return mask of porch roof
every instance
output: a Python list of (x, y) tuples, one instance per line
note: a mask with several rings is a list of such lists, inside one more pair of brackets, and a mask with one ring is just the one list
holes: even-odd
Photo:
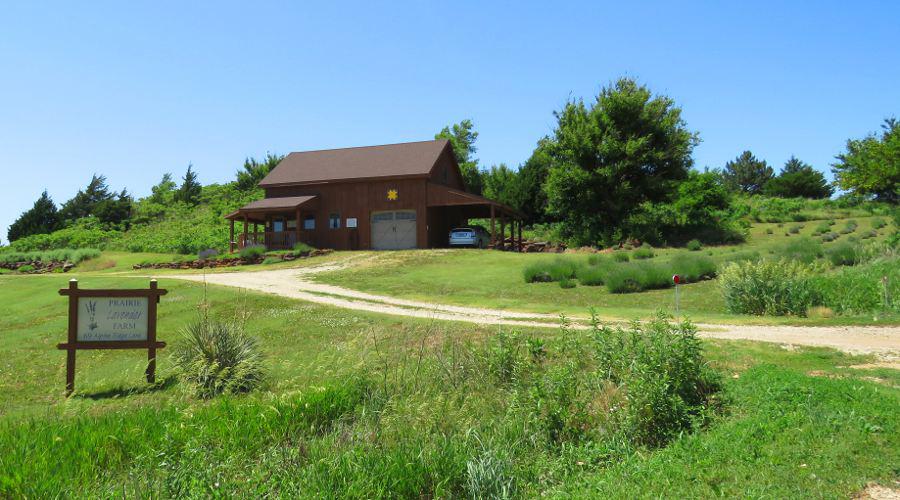
[(243, 218), (244, 215), (259, 215), (262, 213), (267, 213), (288, 212), (293, 211), (305, 204), (315, 204), (319, 196), (301, 196), (287, 197), (267, 198), (251, 202), (235, 211), (225, 216), (226, 219), (234, 219)]

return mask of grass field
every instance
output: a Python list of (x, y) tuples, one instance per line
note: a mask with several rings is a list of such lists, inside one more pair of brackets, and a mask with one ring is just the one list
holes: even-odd
[[(670, 289), (652, 290), (628, 294), (611, 294), (602, 287), (579, 286), (562, 291), (557, 283), (523, 283), (522, 270), (531, 263), (552, 260), (555, 256), (543, 254), (522, 254), (464, 249), (425, 252), (411, 251), (373, 254), (368, 261), (362, 259), (350, 269), (316, 275), (316, 280), (358, 290), (417, 300), (503, 309), (584, 316), (589, 307), (595, 307), (601, 317), (614, 318), (650, 317), (658, 308), (674, 314), (674, 291)], [(680, 310), (683, 314), (697, 321), (774, 324), (786, 323), (825, 324), (897, 323), (900, 319), (894, 314), (844, 316), (833, 318), (758, 317), (734, 315), (726, 312), (724, 300), (715, 280), (681, 286)], [(756, 252), (763, 257), (771, 255), (779, 247), (803, 237), (811, 237), (821, 221), (808, 221), (801, 223), (759, 223), (752, 225), (747, 243), (734, 246), (709, 247), (693, 253), (705, 255), (720, 263), (739, 253)], [(656, 249), (653, 262), (664, 262), (684, 249)], [(870, 230), (875, 217), (858, 217), (857, 235)], [(586, 263), (587, 254), (566, 254), (567, 258)], [(846, 240), (851, 235), (842, 235), (837, 241), (823, 244), (825, 249)], [(888, 234), (889, 228), (881, 228), (875, 240), (882, 239)], [(834, 227), (838, 229), (844, 226), (844, 220), (838, 219)], [(804, 226), (795, 233), (790, 232), (791, 226)]]
[[(723, 382), (722, 407), (705, 426), (660, 448), (578, 439), (551, 444), (540, 430), (541, 413), (523, 412), (523, 401), (534, 396), (508, 383), (499, 383), (488, 369), (498, 347), (499, 329), (370, 315), (310, 305), (277, 297), (160, 278), (160, 286), (169, 289), (160, 306), (160, 339), (176, 343), (178, 330), (193, 319), (205, 297), (213, 316), (243, 321), (264, 350), (269, 376), (261, 390), (247, 395), (198, 400), (190, 397), (175, 373), (168, 347), (161, 352), (157, 386), (142, 382), (143, 352), (81, 352), (78, 356), (77, 394), (63, 399), (64, 354), (54, 347), (65, 335), (65, 300), (55, 292), (76, 276), (83, 288), (146, 286), (146, 278), (109, 276), (110, 268), (99, 274), (0, 276), (0, 497), (217, 496), (465, 497), (501, 482), (513, 497), (554, 496), (649, 497), (674, 496), (850, 497), (872, 482), (890, 485), (897, 479), (900, 460), (900, 376), (895, 370), (850, 368), (873, 360), (824, 349), (785, 350), (777, 346), (744, 342), (704, 341), (704, 353)], [(570, 347), (570, 339), (557, 331), (520, 331), (530, 346), (544, 344), (550, 360)], [(559, 373), (548, 368), (549, 381)]]

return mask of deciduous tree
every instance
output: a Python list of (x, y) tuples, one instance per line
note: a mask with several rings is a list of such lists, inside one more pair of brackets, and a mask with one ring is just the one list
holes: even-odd
[(561, 220), (563, 234), (579, 244), (611, 243), (622, 237), (622, 222), (643, 203), (669, 201), (678, 182), (686, 178), (692, 163), (691, 154), (699, 139), (697, 134), (689, 130), (681, 116), (681, 110), (670, 97), (652, 94), (648, 88), (630, 79), (622, 78), (610, 86), (603, 88), (592, 105), (587, 107), (582, 100), (569, 102), (564, 109), (555, 114), (558, 123), (549, 147), (551, 162), (545, 188), (548, 200), (548, 212)]
[(477, 159), (474, 155), (477, 150), (475, 143), (479, 134), (474, 129), (474, 125), (470, 119), (465, 119), (459, 123), (444, 127), (439, 133), (435, 135), (435, 139), (449, 139), (466, 186), (467, 191), (477, 194), (481, 194), (483, 189), (482, 173), (479, 168)]
[(900, 199), (900, 121), (891, 118), (884, 121), (881, 137), (873, 134), (858, 140), (851, 139), (847, 141), (846, 151), (836, 157), (838, 161), (832, 165), (837, 185), (842, 189), (861, 195), (874, 198), (896, 204)]

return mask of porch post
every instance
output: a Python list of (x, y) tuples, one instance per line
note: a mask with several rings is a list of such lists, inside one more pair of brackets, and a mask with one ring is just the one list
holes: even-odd
[(505, 215), (501, 212), (500, 219), (500, 238), (499, 243), (500, 249), (505, 249), (505, 231), (506, 219)]
[(234, 218), (230, 218), (230, 225), (229, 248), (229, 253), (234, 253), (235, 245), (234, 239), (234, 235), (235, 223)]
[(302, 225), (301, 216), (301, 211), (298, 205), (296, 212), (296, 219), (295, 230), (296, 238), (295, 245), (300, 243), (301, 229), (301, 223)]
[(241, 247), (246, 247), (247, 238), (248, 232), (248, 217), (245, 213), (244, 215), (243, 222), (243, 228), (242, 243)]
[(495, 247), (496, 243), (495, 224), (495, 209), (493, 204), (491, 204), (490, 207), (491, 231), (491, 237), (490, 239), (491, 243), (491, 247)]

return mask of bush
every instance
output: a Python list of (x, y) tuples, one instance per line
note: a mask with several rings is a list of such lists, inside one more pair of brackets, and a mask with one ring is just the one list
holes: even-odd
[(632, 263), (620, 264), (614, 267), (607, 273), (605, 281), (608, 290), (613, 293), (632, 293), (650, 289), (665, 288), (672, 285), (671, 276), (668, 268), (657, 264), (646, 262)]
[(268, 265), (283, 262), (283, 259), (282, 259), (278, 257), (271, 256), (264, 259), (261, 264), (266, 265)]
[(630, 258), (629, 254), (623, 251), (616, 251), (611, 254), (614, 261), (619, 262), (627, 262), (631, 259)]
[(576, 274), (576, 266), (571, 260), (560, 258), (550, 261), (537, 262), (526, 267), (523, 273), (526, 283), (560, 281), (567, 279), (575, 278)]
[(64, 248), (54, 250), (30, 252), (6, 251), (0, 252), (0, 263), (10, 264), (20, 262), (35, 262), (37, 261), (45, 263), (56, 262), (66, 262), (77, 264), (85, 260), (98, 257), (101, 253), (99, 250), (91, 248), (82, 248), (76, 249)]
[(880, 229), (886, 226), (887, 224), (885, 220), (881, 218), (874, 218), (871, 222), (871, 227), (874, 229)]
[[(686, 248), (691, 251), (698, 251), (702, 249), (702, 244), (699, 240), (695, 239), (692, 240), (691, 240), (686, 244)], [(769, 233), (770, 235), (772, 231), (770, 227), (769, 229)]]
[(740, 251), (739, 252), (735, 252), (729, 255), (724, 258), (724, 262), (728, 263), (733, 262), (742, 262), (747, 261), (754, 262), (759, 261), (761, 257), (758, 251)]
[(219, 254), (218, 250), (214, 249), (208, 249), (202, 251), (198, 253), (198, 260), (208, 260), (215, 259)]
[(585, 266), (581, 267), (577, 270), (576, 275), (581, 285), (590, 286), (600, 286), (604, 284), (604, 277), (607, 271), (607, 268), (601, 267), (596, 265), (594, 266)]
[(17, 268), (17, 271), (23, 273), (29, 273), (35, 271), (35, 267), (29, 264), (27, 264)]
[(826, 223), (822, 223), (817, 226), (816, 227), (813, 232), (813, 235), (817, 235), (824, 234), (830, 231), (830, 225)]
[(674, 256), (669, 264), (673, 274), (678, 274), (686, 283), (696, 282), (705, 279), (709, 279), (715, 277), (717, 269), (715, 262), (709, 257), (701, 255), (695, 255), (682, 253)]
[(266, 253), (266, 249), (264, 245), (251, 245), (247, 246), (240, 250), (239, 255), (242, 259), (249, 260), (253, 260), (257, 259), (261, 257)]
[(869, 230), (861, 234), (860, 237), (863, 239), (869, 239), (877, 237), (878, 235), (877, 231), (873, 230)]
[(857, 264), (859, 260), (859, 257), (856, 246), (848, 242), (836, 244), (827, 250), (826, 254), (830, 262), (835, 266), (851, 266)]
[(577, 284), (576, 281), (569, 278), (564, 278), (559, 281), (559, 284), (560, 288), (567, 289), (575, 288)]
[(779, 316), (789, 315), (804, 316), (809, 307), (816, 303), (817, 295), (810, 281), (810, 267), (798, 261), (786, 260), (733, 263), (727, 266), (720, 272), (719, 281), (729, 312), (743, 314)]
[(792, 234), (798, 234), (804, 227), (804, 225), (800, 224), (795, 224), (797, 225), (793, 225), (788, 228), (788, 232)]
[(820, 303), (840, 314), (854, 313), (863, 314), (883, 311), (900, 312), (900, 261), (896, 257), (881, 261), (849, 268), (844, 268), (837, 272), (819, 276), (812, 279), (813, 286), (821, 294)]
[(644, 325), (634, 324), (629, 330), (595, 327), (597, 370), (599, 374), (621, 388), (625, 395), (625, 404), (614, 406), (613, 415), (621, 420), (628, 440), (637, 445), (654, 447), (664, 445), (682, 433), (705, 421), (715, 404), (715, 394), (721, 389), (721, 382), (702, 356), (702, 347), (694, 326), (689, 322), (673, 325), (665, 315), (659, 315), (655, 320)]
[(822, 235), (821, 237), (821, 241), (824, 242), (831, 242), (836, 240), (841, 236), (837, 233), (833, 232), (829, 232), (827, 233)]
[(842, 234), (849, 234), (857, 230), (858, 224), (855, 220), (849, 220), (845, 223), (845, 227), (839, 231)]
[(633, 251), (632, 255), (634, 259), (649, 259), (654, 257), (655, 253), (652, 246), (644, 242), (641, 247)]
[(794, 260), (808, 264), (823, 256), (823, 252), (822, 245), (818, 242), (808, 237), (804, 237), (792, 241), (776, 249), (776, 253), (785, 259)]
[(766, 230), (766, 234), (770, 234), (768, 235), (774, 234), (774, 230), (771, 228), (767, 228)]
[(309, 255), (314, 249), (314, 248), (307, 244), (302, 242), (297, 242), (299, 243), (295, 244), (292, 250), (292, 254), (296, 257), (305, 256)]
[(255, 339), (247, 335), (241, 327), (235, 324), (218, 322), (204, 318), (187, 326), (182, 331), (182, 340), (175, 350), (174, 360), (180, 371), (181, 379), (189, 385), (193, 393), (198, 397), (207, 398), (224, 393), (234, 393), (248, 392), (260, 384), (264, 376), (262, 357)]

